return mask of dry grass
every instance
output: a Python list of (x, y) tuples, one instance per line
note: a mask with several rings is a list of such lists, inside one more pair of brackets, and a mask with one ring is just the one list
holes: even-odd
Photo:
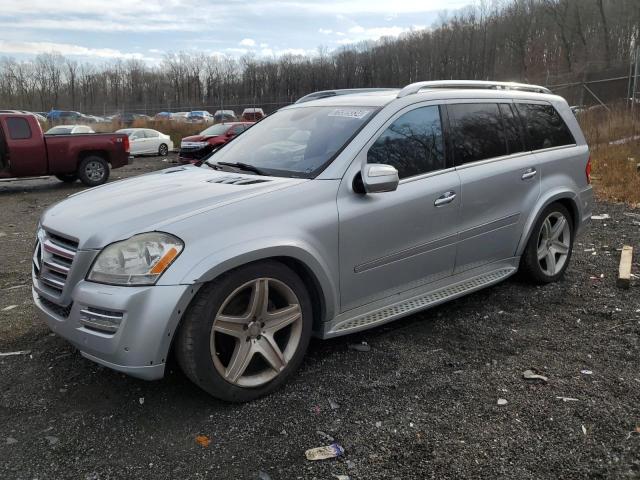
[[(609, 113), (604, 109), (583, 113), (578, 119), (584, 132), (591, 150), (593, 185), (598, 198), (618, 202), (623, 202), (633, 207), (640, 208), (640, 171), (638, 166), (640, 162), (640, 136), (640, 112), (636, 112), (635, 122), (629, 110), (623, 106), (613, 107)], [(625, 140), (619, 143), (612, 143), (620, 140)]]
[(200, 133), (203, 130), (208, 127), (205, 125), (166, 121), (155, 121), (135, 120), (131, 126), (123, 126), (116, 122), (108, 124), (96, 124), (91, 126), (95, 131), (101, 133), (110, 133), (122, 128), (147, 128), (154, 129), (170, 136), (173, 142), (175, 147), (179, 147), (182, 138)]

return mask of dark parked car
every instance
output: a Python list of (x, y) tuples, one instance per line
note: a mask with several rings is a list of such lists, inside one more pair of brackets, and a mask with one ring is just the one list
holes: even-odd
[(0, 114), (0, 181), (10, 179), (53, 175), (64, 182), (73, 182), (79, 178), (86, 186), (95, 186), (105, 183), (108, 179), (111, 168), (118, 168), (128, 164), (129, 158), (129, 139), (125, 134), (44, 135), (36, 117), (30, 114)]
[(178, 158), (179, 162), (184, 164), (191, 163), (198, 163), (218, 147), (226, 143), (251, 126), (254, 122), (231, 122), (233, 123), (216, 124), (204, 130), (198, 135), (183, 138)]
[(217, 110), (214, 114), (214, 123), (224, 123), (235, 122), (238, 120), (234, 111), (232, 110)]

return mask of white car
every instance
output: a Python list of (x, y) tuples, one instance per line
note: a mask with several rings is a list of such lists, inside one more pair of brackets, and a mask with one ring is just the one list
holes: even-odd
[(56, 126), (50, 129), (45, 132), (46, 135), (59, 135), (82, 134), (91, 134), (96, 132), (92, 128), (85, 125), (59, 125), (61, 126)]
[(129, 135), (130, 145), (130, 155), (141, 155), (148, 154), (153, 155), (166, 156), (170, 150), (173, 150), (174, 144), (169, 136), (153, 129), (137, 128), (129, 128), (116, 131), (116, 133), (123, 133)]

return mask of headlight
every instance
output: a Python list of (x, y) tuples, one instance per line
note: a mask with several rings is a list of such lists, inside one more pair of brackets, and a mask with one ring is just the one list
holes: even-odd
[(102, 250), (95, 261), (87, 277), (87, 281), (127, 286), (154, 285), (163, 273), (180, 254), (184, 247), (184, 243), (178, 238), (170, 234), (159, 232), (151, 232), (133, 236), (129, 239), (111, 244)]

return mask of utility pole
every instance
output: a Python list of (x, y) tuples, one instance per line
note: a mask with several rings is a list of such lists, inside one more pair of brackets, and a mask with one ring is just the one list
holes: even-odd
[(632, 114), (634, 113), (637, 95), (637, 83), (639, 70), (640, 52), (640, 46), (636, 46), (635, 55), (635, 60), (634, 73), (632, 82), (631, 109)]

